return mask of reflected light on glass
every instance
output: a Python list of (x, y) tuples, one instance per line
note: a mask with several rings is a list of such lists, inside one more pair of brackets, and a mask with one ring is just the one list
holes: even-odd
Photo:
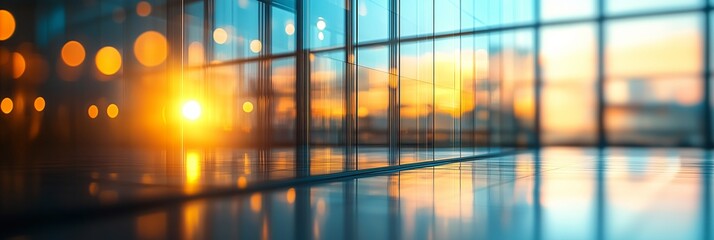
[(324, 40), (324, 33), (323, 32), (319, 32), (318, 35), (318, 39), (320, 40)]
[(3, 41), (8, 39), (12, 36), (14, 32), (16, 27), (16, 23), (14, 18), (13, 16), (9, 11), (5, 10), (0, 10), (0, 41)]
[(324, 30), (326, 28), (326, 24), (325, 20), (321, 17), (319, 17), (317, 21), (316, 26), (320, 31)]
[(200, 65), (204, 63), (204, 52), (203, 45), (199, 42), (195, 41), (195, 42), (190, 43), (188, 49), (188, 64), (191, 65)]
[(259, 53), (262, 49), (262, 43), (258, 40), (252, 40), (250, 43), (250, 50), (254, 53)]
[(25, 59), (20, 53), (16, 52), (14, 52), (12, 56), (13, 62), (13, 69), (12, 74), (14, 79), (17, 79), (21, 77), (24, 73), (26, 69), (26, 63)]
[(201, 108), (200, 104), (196, 101), (194, 100), (190, 100), (183, 105), (182, 109), (182, 113), (185, 118), (192, 121), (196, 120), (200, 117), (201, 113)]
[(107, 114), (109, 118), (116, 118), (118, 116), (119, 110), (118, 106), (115, 104), (110, 104), (107, 108)]
[(36, 111), (40, 112), (44, 110), (46, 105), (45, 99), (42, 97), (37, 97), (34, 102), (34, 107)]
[(244, 112), (248, 113), (252, 112), (254, 108), (253, 104), (249, 101), (247, 101), (243, 103), (242, 108)]
[(189, 151), (186, 153), (185, 162), (186, 185), (185, 192), (190, 194), (196, 192), (196, 185), (201, 175), (201, 170), (199, 154), (194, 151)]
[(239, 189), (243, 189), (247, 187), (247, 179), (243, 176), (242, 176), (238, 178), (237, 184)]
[(167, 56), (167, 42), (165, 37), (161, 33), (154, 31), (146, 31), (139, 36), (136, 40), (134, 44), (134, 54), (136, 58), (141, 64), (145, 66), (150, 67), (156, 66), (164, 62)]
[(295, 27), (293, 23), (287, 23), (285, 27), (285, 31), (287, 35), (293, 35), (295, 32)]
[(228, 35), (226, 31), (222, 28), (218, 28), (214, 30), (213, 34), (213, 38), (215, 42), (219, 44), (223, 44), (227, 41)]
[(0, 103), (0, 109), (3, 113), (8, 114), (13, 110), (13, 101), (9, 98), (4, 98)]
[(121, 67), (122, 63), (121, 55), (117, 49), (111, 46), (107, 46), (100, 49), (97, 53), (95, 59), (95, 63), (97, 68), (102, 74), (107, 75), (112, 75), (116, 73)]
[(250, 204), (251, 210), (255, 212), (259, 212), (262, 208), (262, 195), (259, 193), (254, 193), (250, 198)]
[(365, 117), (369, 115), (369, 110), (365, 107), (359, 107), (358, 110), (358, 117)]
[(144, 17), (145, 17), (151, 14), (152, 10), (152, 8), (151, 4), (145, 1), (142, 1), (138, 3), (136, 9), (137, 15)]
[(295, 194), (295, 190), (294, 188), (290, 188), (286, 193), (286, 198), (287, 202), (291, 204), (294, 203), (296, 195)]
[(95, 105), (90, 105), (88, 108), (87, 112), (89, 117), (92, 119), (96, 118), (98, 115), (98, 107)]
[(85, 58), (86, 54), (85, 50), (82, 44), (76, 41), (68, 41), (62, 48), (61, 53), (61, 57), (65, 64), (71, 67), (76, 67), (83, 63)]

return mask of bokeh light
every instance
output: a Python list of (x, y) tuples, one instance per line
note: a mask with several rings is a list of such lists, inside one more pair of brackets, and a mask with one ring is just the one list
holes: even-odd
[(259, 53), (262, 49), (262, 43), (258, 40), (252, 40), (250, 43), (250, 50), (254, 53)]
[(249, 101), (247, 101), (243, 103), (242, 108), (244, 112), (248, 113), (252, 112), (254, 108), (253, 104)]
[(45, 99), (42, 97), (37, 97), (34, 102), (34, 107), (36, 111), (40, 112), (44, 110), (46, 105)]
[(119, 109), (117, 105), (115, 104), (109, 104), (107, 108), (107, 116), (110, 118), (115, 118), (117, 117), (119, 113)]
[(318, 39), (320, 40), (324, 40), (324, 33), (323, 32), (319, 32), (318, 35)]
[(324, 30), (326, 27), (326, 23), (324, 19), (325, 18), (319, 17), (317, 21), (316, 26), (320, 31)]
[(12, 36), (14, 32), (16, 27), (16, 23), (14, 18), (13, 16), (9, 11), (5, 10), (0, 10), (0, 41), (3, 41), (8, 39)]
[(83, 63), (85, 58), (86, 54), (85, 50), (82, 44), (76, 41), (68, 41), (62, 48), (61, 53), (61, 57), (65, 64), (71, 67), (76, 67)]
[(285, 27), (285, 31), (287, 35), (293, 35), (295, 32), (295, 27), (293, 23), (287, 23)]
[(0, 109), (3, 113), (8, 114), (13, 110), (13, 101), (9, 98), (4, 98), (0, 103)]
[(190, 43), (188, 47), (188, 64), (191, 65), (202, 65), (204, 62), (204, 55), (205, 57), (203, 45), (199, 42), (195, 41), (191, 43)]
[(97, 117), (99, 112), (98, 111), (98, 107), (95, 105), (90, 105), (87, 111), (88, 115), (91, 119), (93, 119)]
[(96, 67), (102, 74), (107, 75), (112, 75), (116, 73), (121, 67), (122, 63), (121, 55), (117, 49), (111, 46), (107, 46), (100, 49), (97, 53), (95, 59)]
[(222, 28), (218, 28), (214, 30), (213, 34), (213, 38), (215, 42), (219, 44), (223, 44), (227, 41), (228, 37), (228, 35), (226, 31)]
[(199, 103), (198, 102), (194, 100), (190, 100), (185, 103), (182, 108), (182, 113), (185, 118), (189, 120), (195, 120), (199, 118), (201, 114), (201, 107)]
[(142, 1), (137, 4), (136, 9), (137, 15), (144, 17), (148, 16), (150, 15), (152, 11), (152, 7), (151, 4), (145, 1)]
[(17, 79), (21, 77), (24, 73), (26, 69), (26, 63), (25, 59), (22, 54), (18, 53), (19, 52), (14, 52), (12, 55), (13, 65), (13, 69), (12, 74), (14, 79)]
[(287, 202), (291, 204), (294, 203), (296, 196), (295, 190), (294, 188), (290, 188), (286, 193), (286, 198)]
[(139, 36), (136, 40), (134, 44), (134, 54), (136, 58), (141, 64), (145, 66), (150, 67), (156, 66), (164, 62), (167, 56), (167, 42), (165, 37), (161, 33), (154, 31), (146, 31)]

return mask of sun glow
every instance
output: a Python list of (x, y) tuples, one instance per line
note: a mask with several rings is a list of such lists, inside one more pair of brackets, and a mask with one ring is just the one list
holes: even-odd
[(200, 117), (201, 113), (201, 108), (200, 104), (196, 101), (194, 100), (190, 100), (183, 105), (182, 109), (182, 113), (185, 118), (192, 121), (196, 120)]

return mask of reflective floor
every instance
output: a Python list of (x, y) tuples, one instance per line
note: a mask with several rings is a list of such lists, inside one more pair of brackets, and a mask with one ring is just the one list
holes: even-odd
[[(206, 152), (198, 153), (196, 167), (214, 166), (203, 162), (225, 160), (225, 167), (199, 168), (198, 175), (187, 171), (182, 177), (174, 176), (157, 164), (154, 170), (130, 171), (132, 164), (116, 166), (92, 165), (74, 165), (67, 172), (53, 170), (55, 175), (34, 175), (39, 181), (24, 177), (43, 170), (27, 167), (26, 172), (3, 170), (2, 213), (5, 217), (18, 216), (11, 213), (35, 213), (96, 205), (99, 213), (78, 217), (66, 214), (16, 225), (0, 236), (36, 239), (129, 239), (205, 239), (209, 238), (274, 239), (597, 239), (714, 239), (712, 162), (711, 153), (693, 149), (613, 149), (549, 148), (536, 152), (527, 152), (509, 156), (461, 162), (383, 174), (315, 183), (303, 183), (276, 189), (210, 197), (182, 198), (139, 208), (102, 212), (102, 206), (141, 196), (185, 195), (195, 189), (212, 185), (204, 182), (245, 186), (254, 180), (235, 180), (237, 175), (259, 178), (291, 178), (290, 156), (285, 156), (285, 168), (240, 168), (254, 173), (233, 175), (240, 164), (253, 164), (253, 161), (241, 161), (239, 151), (229, 157), (217, 156), (205, 158)], [(69, 166), (45, 164), (41, 169), (63, 169)], [(4, 217), (3, 224), (13, 220)], [(14, 177), (25, 182), (10, 181)]]

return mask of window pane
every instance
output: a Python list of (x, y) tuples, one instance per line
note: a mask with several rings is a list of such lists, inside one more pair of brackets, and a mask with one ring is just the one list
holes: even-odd
[(701, 20), (699, 15), (688, 14), (662, 18), (650, 18), (631, 20), (614, 21), (607, 24), (606, 55), (606, 117), (605, 121), (609, 144), (662, 145), (674, 145), (691, 146), (700, 144), (702, 135), (699, 129), (700, 112), (698, 107), (701, 101), (702, 95), (700, 75), (702, 60)]
[(543, 28), (541, 44), (541, 65), (543, 81), (542, 100), (542, 135), (541, 139), (544, 144), (594, 144), (596, 140), (596, 92), (595, 88), (596, 66), (596, 54), (595, 29), (593, 25), (587, 24), (574, 25)]
[(360, 42), (365, 42), (388, 39), (389, 35), (388, 31), (389, 29), (389, 0), (359, 0), (357, 10), (357, 40)]
[(645, 0), (647, 1), (639, 0), (608, 0), (605, 5), (606, 5), (606, 12), (609, 14), (623, 13), (627, 13), (643, 11), (658, 10), (679, 9), (690, 7), (695, 7), (701, 5), (703, 1), (699, 0), (678, 0), (674, 1), (670, 0)]
[(541, 16), (542, 20), (549, 20), (562, 19), (584, 17), (592, 17), (595, 13), (595, 0), (541, 0)]

